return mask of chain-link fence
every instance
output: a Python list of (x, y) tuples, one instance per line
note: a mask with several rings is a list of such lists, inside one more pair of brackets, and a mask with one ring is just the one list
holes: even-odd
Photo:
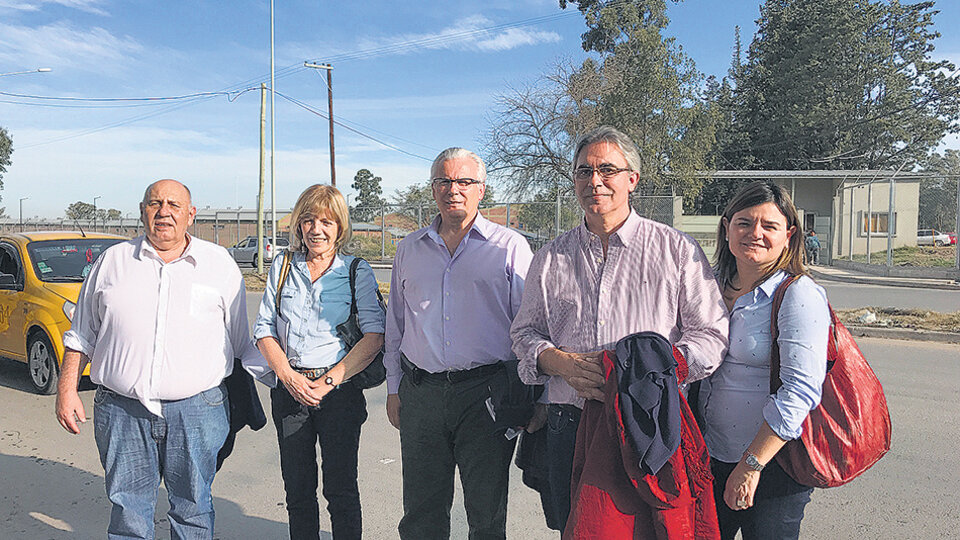
[(947, 176), (929, 176), (904, 180), (894, 177), (859, 181), (841, 186), (835, 199), (835, 210), (832, 228), (833, 247), (829, 255), (838, 265), (856, 268), (865, 265), (889, 274), (935, 277), (955, 277), (960, 269), (960, 256), (957, 251), (957, 231), (960, 227), (960, 199), (958, 195), (958, 178)]
[[(354, 239), (348, 249), (351, 253), (370, 259), (392, 259), (396, 250), (396, 246), (403, 237), (431, 223), (437, 214), (436, 204), (431, 201), (419, 205), (387, 204), (371, 207), (353, 207), (351, 213)], [(553, 201), (517, 202), (502, 202), (484, 205), (479, 212), (488, 220), (509, 227), (524, 236), (535, 251), (561, 233), (577, 226), (583, 218), (583, 212), (576, 198), (571, 196), (561, 196)], [(680, 212), (679, 198), (667, 195), (636, 195), (631, 198), (631, 205), (640, 215), (672, 226)], [(356, 220), (365, 217), (365, 222)]]

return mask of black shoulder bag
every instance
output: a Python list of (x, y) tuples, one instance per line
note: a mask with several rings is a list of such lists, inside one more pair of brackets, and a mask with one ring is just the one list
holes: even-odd
[[(349, 271), (349, 279), (351, 294), (351, 309), (347, 320), (336, 327), (337, 335), (344, 343), (348, 352), (362, 339), (363, 333), (360, 328), (356, 296), (356, 274), (361, 258), (357, 257), (352, 261)], [(379, 351), (372, 361), (366, 368), (349, 379), (358, 387), (362, 389), (373, 388), (383, 383), (386, 377), (385, 367), (383, 363), (383, 347)], [(376, 292), (381, 310), (385, 311), (383, 298), (378, 288)]]

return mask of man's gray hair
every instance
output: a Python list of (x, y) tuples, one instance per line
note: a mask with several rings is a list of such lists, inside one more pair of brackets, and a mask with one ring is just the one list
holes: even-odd
[(451, 147), (442, 151), (433, 162), (431, 169), (431, 181), (435, 178), (439, 177), (443, 164), (447, 161), (455, 159), (465, 158), (469, 158), (475, 161), (478, 166), (478, 174), (479, 178), (474, 179), (485, 183), (486, 175), (486, 168), (484, 163), (480, 157), (473, 152), (463, 148), (457, 147)]
[(594, 129), (583, 136), (578, 143), (573, 158), (571, 166), (575, 169), (579, 155), (586, 147), (595, 143), (605, 142), (615, 145), (619, 148), (625, 159), (629, 168), (633, 171), (639, 172), (641, 165), (640, 155), (636, 145), (630, 137), (615, 128), (611, 126), (604, 125)]

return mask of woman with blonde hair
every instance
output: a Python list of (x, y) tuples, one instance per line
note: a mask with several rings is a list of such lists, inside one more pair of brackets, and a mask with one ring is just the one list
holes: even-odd
[(280, 382), (271, 392), (271, 410), (277, 432), (291, 539), (319, 538), (318, 477), (316, 447), (319, 440), (323, 478), (323, 494), (328, 503), (334, 540), (361, 538), (362, 522), (357, 476), (360, 429), (368, 414), (362, 389), (351, 384), (350, 378), (364, 369), (382, 349), (385, 313), (377, 295), (377, 283), (370, 265), (361, 259), (356, 276), (356, 300), (362, 337), (349, 351), (335, 330), (350, 314), (352, 298), (348, 272), (354, 257), (340, 253), (352, 236), (348, 208), (341, 193), (334, 186), (312, 185), (301, 194), (291, 214), (290, 249), (272, 265), (254, 329), (256, 343)]
[[(741, 189), (725, 209), (718, 229), (715, 271), (730, 316), (729, 349), (719, 369), (701, 385), (699, 399), (704, 419), (703, 436), (710, 452), (721, 537), (732, 540), (740, 529), (745, 540), (768, 538), (798, 538), (805, 505), (809, 502), (812, 488), (797, 483), (778, 466), (774, 456), (790, 440), (800, 436), (804, 417), (819, 404), (826, 368), (830, 317), (825, 291), (809, 277), (803, 264), (804, 248), (797, 210), (783, 188), (770, 182), (756, 182)], [(792, 276), (801, 276), (787, 289), (778, 315), (781, 388), (771, 393), (772, 303), (777, 287)]]

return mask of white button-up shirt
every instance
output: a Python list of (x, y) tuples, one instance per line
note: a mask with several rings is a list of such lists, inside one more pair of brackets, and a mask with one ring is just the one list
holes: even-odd
[(232, 371), (234, 358), (241, 358), (248, 370), (256, 375), (265, 370), (266, 363), (253, 346), (249, 334), (244, 283), (239, 269), (224, 248), (190, 236), (188, 246), (179, 258), (165, 264), (148, 240), (142, 236), (114, 246), (105, 251), (94, 264), (82, 287), (70, 330), (64, 334), (64, 347), (83, 353), (91, 359), (91, 380), (125, 396), (139, 400), (152, 414), (161, 415), (161, 400), (184, 399), (219, 385)]

